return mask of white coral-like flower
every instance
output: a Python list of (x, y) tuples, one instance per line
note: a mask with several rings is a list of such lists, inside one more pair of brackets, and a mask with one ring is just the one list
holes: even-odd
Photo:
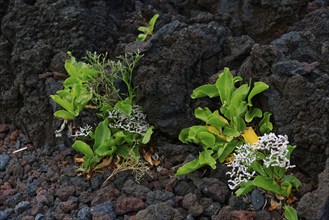
[(143, 136), (146, 133), (147, 129), (151, 126), (147, 123), (146, 119), (146, 115), (142, 112), (142, 108), (138, 105), (134, 105), (132, 109), (132, 111), (131, 115), (128, 115), (124, 114), (118, 110), (114, 109), (110, 111), (108, 111), (108, 117), (113, 122), (109, 124), (109, 127), (122, 129), (126, 131), (139, 134)]
[(289, 153), (288, 146), (289, 143), (287, 135), (278, 135), (278, 136), (273, 133), (269, 133), (271, 134), (264, 134), (263, 136), (259, 137), (259, 141), (254, 145), (255, 149), (265, 151), (265, 153), (269, 155), (263, 159), (263, 164), (267, 167), (271, 167), (269, 166), (275, 167), (275, 166), (287, 169), (290, 168), (294, 167), (294, 165), (291, 165), (288, 156)]
[(228, 164), (228, 167), (232, 167), (232, 170), (226, 173), (226, 174), (230, 175), (231, 179), (229, 181), (228, 179), (229, 187), (232, 191), (233, 190), (239, 186), (242, 182), (246, 182), (252, 178), (256, 173), (255, 171), (251, 172), (248, 170), (251, 165), (256, 159), (256, 154), (255, 154), (253, 149), (249, 143), (245, 144), (237, 147), (235, 153), (233, 153), (235, 159), (234, 160), (231, 164)]
[(289, 152), (288, 148), (289, 144), (288, 137), (285, 135), (276, 135), (273, 133), (265, 134), (259, 138), (258, 142), (253, 145), (249, 143), (236, 147), (235, 153), (233, 153), (234, 157), (234, 161), (230, 164), (228, 164), (228, 167), (232, 167), (232, 171), (225, 173), (231, 176), (229, 181), (228, 179), (229, 186), (232, 190), (237, 188), (242, 182), (246, 182), (256, 175), (256, 171), (250, 172), (249, 168), (253, 162), (257, 160), (256, 152), (261, 151), (265, 154), (265, 158), (262, 160), (262, 164), (267, 167), (278, 167), (286, 169), (296, 167), (290, 164), (290, 161), (288, 157)]
[(79, 131), (74, 132), (76, 133), (69, 136), (76, 137), (84, 137), (88, 136), (91, 131), (92, 131), (92, 127), (87, 124), (85, 127), (81, 127), (80, 126)]

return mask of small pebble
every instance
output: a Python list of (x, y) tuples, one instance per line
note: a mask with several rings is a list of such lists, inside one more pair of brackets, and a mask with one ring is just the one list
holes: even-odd
[(9, 155), (5, 154), (1, 154), (0, 157), (0, 171), (4, 171), (5, 170), (8, 163), (9, 163), (10, 157)]
[(28, 208), (30, 207), (31, 203), (28, 201), (23, 201), (19, 203), (15, 206), (15, 211), (18, 215), (19, 214), (23, 212)]
[(258, 189), (254, 189), (252, 192), (251, 196), (252, 200), (252, 204), (255, 210), (257, 211), (261, 210), (265, 203), (265, 199), (263, 193)]

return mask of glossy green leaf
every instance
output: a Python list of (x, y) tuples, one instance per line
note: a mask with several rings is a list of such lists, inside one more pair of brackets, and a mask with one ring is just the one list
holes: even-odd
[(223, 105), (225, 101), (226, 102), (229, 104), (231, 99), (232, 94), (235, 88), (234, 86), (233, 77), (228, 68), (224, 68), (224, 70), (219, 76), (219, 77), (216, 82), (216, 86), (219, 92), (220, 98)]
[(149, 24), (151, 28), (151, 35), (153, 31), (157, 20), (159, 18), (159, 14), (156, 14), (150, 19)]
[(70, 77), (66, 79), (65, 80), (63, 83), (64, 88), (70, 88), (74, 85), (79, 84), (82, 86), (82, 83), (80, 79), (78, 78), (72, 77)]
[(253, 179), (253, 184), (263, 189), (277, 194), (282, 195), (282, 191), (281, 188), (272, 178), (263, 176), (256, 176), (254, 180)]
[(277, 167), (273, 167), (273, 173), (275, 178), (280, 179), (283, 177), (286, 171), (286, 170), (285, 168)]
[(196, 98), (207, 97), (207, 96), (211, 98), (219, 96), (219, 93), (217, 88), (216, 85), (212, 84), (205, 84), (193, 90), (191, 97), (194, 99)]
[(259, 174), (263, 176), (267, 176), (267, 175), (264, 169), (263, 165), (261, 165), (258, 161), (254, 161), (251, 165), (251, 169), (255, 171)]
[(234, 129), (240, 133), (246, 130), (246, 124), (244, 120), (242, 118), (238, 117), (234, 117), (233, 120), (233, 125)]
[(225, 136), (233, 137), (237, 137), (240, 136), (240, 132), (236, 130), (229, 127), (225, 127), (223, 133)]
[(229, 154), (231, 154), (238, 145), (234, 144), (236, 143), (232, 141), (232, 142), (224, 144), (222, 147), (220, 147), (217, 153), (218, 160), (222, 163), (224, 163), (225, 160)]
[(98, 126), (96, 127), (95, 134), (95, 140), (93, 148), (96, 151), (98, 147), (102, 146), (100, 145), (102, 144), (111, 138), (111, 132), (109, 128), (108, 127), (108, 119), (103, 120), (105, 121), (100, 122)]
[(139, 34), (137, 38), (137, 41), (145, 41), (147, 37), (147, 35), (145, 34)]
[(148, 31), (148, 27), (143, 26), (139, 26), (141, 27), (138, 27), (138, 30), (142, 32), (146, 32), (145, 33)]
[(76, 140), (72, 146), (75, 150), (79, 152), (84, 154), (86, 157), (90, 158), (94, 157), (94, 154), (90, 146), (84, 142), (79, 140)]
[(144, 138), (143, 136), (142, 142), (143, 144), (147, 144), (150, 140), (151, 136), (153, 133), (153, 128), (155, 127), (152, 126), (150, 127), (149, 127), (145, 133)]
[(202, 165), (208, 165), (213, 169), (217, 168), (216, 167), (216, 160), (212, 157), (213, 151), (211, 150), (205, 150), (199, 153), (199, 163)]
[(248, 105), (251, 106), (252, 106), (252, 101), (251, 101), (254, 96), (264, 91), (270, 87), (265, 83), (263, 82), (255, 82), (253, 87), (248, 96)]
[(56, 117), (61, 118), (65, 120), (73, 120), (75, 117), (75, 115), (65, 110), (59, 110), (55, 112), (54, 115)]
[(297, 212), (293, 207), (286, 205), (283, 206), (284, 212), (284, 217), (288, 220), (298, 220), (298, 217)]
[(232, 93), (232, 96), (230, 104), (235, 106), (237, 107), (241, 105), (239, 104), (243, 101), (244, 101), (248, 94), (250, 87), (249, 88), (248, 84), (243, 84)]
[(211, 115), (208, 119), (207, 124), (214, 126), (217, 130), (218, 129), (222, 127), (223, 127), (228, 124), (226, 120), (222, 117), (217, 114), (216, 115), (215, 113)]
[(116, 150), (117, 148), (118, 147), (114, 146), (114, 141), (115, 140), (112, 139), (108, 140), (104, 142), (95, 150), (95, 154), (100, 157), (108, 156), (112, 155)]
[(177, 176), (179, 176), (187, 174), (197, 170), (202, 167), (204, 166), (200, 164), (198, 159), (194, 159), (196, 160), (193, 160), (185, 164), (177, 170), (176, 175)]
[(69, 112), (73, 113), (74, 111), (74, 107), (72, 103), (70, 103), (65, 99), (57, 95), (51, 95), (50, 97), (58, 104), (62, 107)]
[(122, 101), (118, 101), (115, 105), (114, 108), (122, 112), (123, 114), (130, 115), (132, 111), (132, 104), (130, 103), (128, 98)]
[(180, 133), (179, 136), (179, 140), (183, 142), (184, 143), (192, 143), (199, 144), (200, 142), (199, 138), (198, 137), (198, 133), (201, 132), (208, 132), (208, 130), (206, 126), (191, 126), (193, 127), (183, 129)]
[(206, 123), (208, 122), (208, 119), (212, 113), (207, 107), (205, 108), (204, 108), (199, 107), (195, 109), (194, 114), (196, 118), (201, 120)]
[(302, 185), (301, 184), (300, 180), (296, 177), (291, 175), (287, 175), (285, 176), (280, 180), (283, 182), (288, 182), (292, 184), (292, 186), (296, 188), (296, 189), (300, 189), (298, 188)]
[(247, 111), (245, 115), (245, 121), (249, 123), (256, 117), (261, 118), (262, 116), (262, 110), (258, 108), (253, 107), (252, 109), (251, 107), (251, 111)]
[(271, 132), (273, 128), (273, 124), (270, 121), (270, 119), (271, 113), (267, 112), (266, 111), (263, 115), (263, 117), (259, 124), (259, 130), (261, 134), (268, 133), (270, 133)]
[(241, 196), (246, 194), (250, 192), (255, 188), (256, 188), (256, 187), (253, 182), (254, 181), (248, 181), (246, 182), (242, 182), (240, 185), (238, 191), (237, 189), (235, 193), (237, 196)]
[(75, 57), (73, 60), (71, 56), (71, 60), (66, 60), (64, 65), (65, 69), (71, 77), (76, 78), (78, 78), (79, 74), (79, 72), (76, 66), (75, 64), (74, 66)]
[(200, 141), (203, 146), (208, 147), (212, 147), (215, 143), (216, 138), (215, 137), (213, 134), (207, 131), (203, 131), (198, 133), (197, 137)]

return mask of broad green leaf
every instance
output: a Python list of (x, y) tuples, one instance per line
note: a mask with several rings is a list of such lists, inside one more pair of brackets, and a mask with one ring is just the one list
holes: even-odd
[(150, 140), (151, 136), (153, 132), (153, 128), (155, 127), (152, 126), (150, 127), (149, 127), (145, 133), (144, 138), (143, 136), (142, 142), (143, 144), (147, 144)]
[(122, 101), (118, 101), (115, 105), (114, 108), (120, 111), (124, 114), (129, 115), (131, 115), (132, 109), (132, 105), (129, 101), (129, 98), (126, 99)]
[(211, 150), (206, 150), (199, 153), (199, 163), (202, 165), (209, 165), (212, 169), (216, 169), (216, 160), (212, 157), (213, 151)]
[(177, 170), (176, 175), (177, 176), (179, 176), (187, 174), (192, 172), (204, 166), (200, 164), (198, 159), (194, 159), (196, 160), (193, 160), (185, 164)]
[(286, 205), (283, 206), (284, 212), (284, 217), (288, 220), (298, 220), (298, 217), (297, 212), (293, 207)]
[[(72, 60), (72, 58), (71, 56), (71, 60), (66, 60), (64, 65), (65, 69), (71, 77), (76, 78), (78, 78), (79, 74), (78, 70), (76, 66), (76, 64), (75, 66)], [(75, 62), (75, 57), (74, 60)]]
[(282, 191), (281, 188), (272, 178), (263, 176), (256, 176), (254, 180), (253, 179), (253, 184), (263, 189), (277, 194), (282, 195)]
[(180, 133), (179, 136), (179, 140), (183, 142), (184, 143), (192, 143), (199, 144), (200, 142), (200, 141), (198, 137), (198, 133), (201, 132), (208, 132), (208, 130), (206, 126), (201, 126), (197, 125), (199, 126), (194, 126), (187, 128), (183, 129)]
[(58, 104), (62, 107), (69, 112), (73, 113), (74, 112), (74, 108), (73, 104), (70, 103), (65, 99), (57, 95), (51, 95), (50, 97)]
[(246, 194), (250, 192), (256, 187), (253, 182), (254, 181), (249, 181), (245, 182), (242, 182), (239, 187), (239, 189), (234, 193), (238, 196), (241, 196)]
[(266, 176), (267, 175), (264, 169), (263, 165), (261, 165), (258, 161), (254, 161), (251, 165), (251, 169), (255, 171), (259, 174), (263, 176)]
[(204, 109), (200, 107), (199, 107), (195, 109), (194, 114), (196, 118), (201, 120), (206, 123), (208, 122), (208, 119), (212, 113), (209, 109), (210, 108), (204, 108)]
[(115, 140), (111, 139), (109, 140), (108, 140), (102, 143), (95, 151), (95, 153), (96, 155), (101, 157), (108, 156), (112, 155), (116, 150), (117, 149), (115, 145), (114, 147), (114, 141)]
[(252, 102), (251, 101), (254, 96), (264, 91), (270, 87), (265, 83), (263, 82), (256, 82), (255, 81), (254, 86), (248, 96), (248, 106), (252, 106)]
[(271, 132), (273, 128), (273, 124), (270, 121), (270, 119), (271, 113), (267, 112), (265, 112), (262, 119), (259, 123), (259, 130), (261, 134), (268, 133), (270, 133)]
[(66, 88), (70, 88), (74, 85), (79, 84), (82, 86), (82, 83), (80, 79), (78, 78), (72, 77), (67, 78), (63, 83), (63, 86)]
[(197, 98), (205, 97), (207, 96), (211, 98), (219, 96), (219, 93), (217, 88), (216, 85), (212, 84), (205, 84), (193, 90), (191, 97), (194, 99)]
[(197, 137), (201, 142), (202, 145), (206, 147), (211, 147), (215, 145), (215, 140), (216, 140), (215, 136), (211, 133), (207, 131), (203, 131), (198, 133)]
[(85, 93), (76, 98), (75, 105), (75, 111), (79, 113), (84, 107), (88, 104), (92, 97), (92, 93), (90, 91), (89, 93)]
[(84, 142), (79, 140), (76, 140), (72, 146), (75, 150), (79, 152), (84, 154), (87, 158), (91, 158), (94, 157), (94, 154), (90, 146)]
[(105, 121), (100, 122), (98, 126), (96, 127), (95, 134), (95, 140), (93, 148), (96, 151), (98, 147), (100, 147), (105, 141), (109, 140), (111, 136), (111, 132), (109, 128), (108, 127), (108, 119), (103, 120)]
[(231, 142), (224, 145), (223, 146), (222, 148), (221, 146), (217, 152), (217, 155), (218, 159), (221, 163), (225, 163), (224, 162), (228, 155), (232, 153), (236, 147), (237, 146), (234, 141), (231, 141)]
[(82, 86), (79, 84), (74, 84), (73, 86), (72, 84), (71, 92), (72, 96), (77, 97), (79, 97), (81, 93), (82, 89)]
[(188, 143), (189, 141), (189, 134), (190, 128), (185, 128), (181, 130), (179, 134), (179, 140), (184, 143)]
[(236, 137), (240, 136), (240, 132), (234, 129), (229, 127), (225, 127), (223, 132), (224, 136)]
[(242, 118), (238, 117), (234, 117), (233, 120), (233, 125), (234, 129), (241, 133), (242, 132), (246, 130), (246, 124), (244, 120)]
[(280, 180), (283, 182), (288, 182), (292, 184), (292, 186), (296, 188), (296, 189), (300, 189), (298, 188), (302, 185), (301, 184), (300, 180), (296, 177), (291, 175), (287, 175), (285, 176)]
[(230, 104), (236, 106), (236, 107), (240, 106), (240, 103), (246, 99), (244, 98), (246, 98), (250, 88), (248, 85), (249, 84), (243, 84), (232, 93), (232, 96)]
[(222, 104), (225, 104), (225, 102), (230, 103), (232, 94), (235, 88), (234, 86), (233, 77), (228, 68), (224, 68), (224, 70), (219, 76), (219, 77), (216, 82), (216, 86), (219, 92), (220, 97)]
[(250, 110), (252, 111), (247, 111), (245, 115), (245, 121), (249, 123), (250, 122), (256, 117), (261, 118), (262, 116), (262, 110), (258, 108), (256, 108), (255, 107)]
[(208, 119), (207, 124), (214, 126), (217, 129), (221, 129), (219, 128), (223, 127), (228, 124), (226, 120), (221, 116), (218, 115), (218, 112), (217, 114), (213, 113)]
[(126, 146), (121, 146), (118, 148), (117, 149), (115, 153), (120, 156), (125, 158), (126, 157), (129, 155), (130, 150), (131, 149)]
[(277, 167), (273, 167), (273, 173), (274, 175), (277, 179), (281, 179), (284, 175), (286, 171), (286, 170), (285, 168)]
[(292, 188), (292, 184), (288, 182), (282, 182), (281, 185), (281, 191), (282, 191), (281, 195), (287, 198), (290, 196)]
[(54, 115), (56, 117), (61, 118), (65, 120), (73, 120), (75, 117), (75, 115), (65, 110), (59, 110), (55, 112)]

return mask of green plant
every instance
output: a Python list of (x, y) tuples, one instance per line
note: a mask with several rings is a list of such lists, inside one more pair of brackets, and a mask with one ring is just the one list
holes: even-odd
[[(193, 99), (207, 96), (211, 98), (220, 96), (221, 105), (220, 109), (213, 112), (207, 108), (197, 108), (194, 113), (196, 118), (204, 122), (206, 125), (198, 125), (183, 129), (179, 135), (179, 139), (184, 143), (194, 143), (203, 147), (203, 151), (200, 152), (198, 158), (188, 163), (179, 168), (176, 175), (183, 175), (194, 171), (206, 165), (215, 169), (217, 162), (223, 163), (228, 156), (232, 153), (236, 146), (243, 144), (243, 133), (247, 128), (247, 123), (251, 123), (255, 117), (261, 118), (263, 114), (261, 110), (253, 106), (252, 101), (253, 97), (267, 89), (269, 86), (262, 82), (256, 82), (253, 84), (243, 84), (237, 87), (235, 85), (243, 79), (239, 76), (233, 77), (228, 68), (225, 68), (223, 72), (219, 75), (215, 84), (209, 84), (203, 85), (195, 89), (192, 94)], [(269, 121), (269, 113), (265, 113), (260, 126), (265, 130), (271, 129), (272, 125)]]
[(158, 18), (159, 18), (159, 14), (155, 14), (150, 20), (148, 26), (141, 26), (137, 29), (141, 32), (144, 32), (140, 34), (139, 34), (137, 38), (137, 41), (145, 41), (147, 37), (151, 36), (153, 34), (154, 28), (155, 25)]
[(69, 75), (69, 76), (63, 83), (64, 89), (57, 91), (56, 95), (49, 96), (59, 105), (65, 109), (63, 110), (59, 110), (54, 113), (54, 116), (60, 118), (64, 119), (65, 121), (72, 120), (79, 115), (80, 112), (91, 99), (92, 97), (92, 90), (88, 87), (87, 83), (95, 77), (98, 73), (87, 64), (82, 62), (77, 62), (70, 52), (68, 52), (70, 59), (65, 61), (65, 68)]
[[(113, 109), (113, 107), (120, 109), (126, 113), (130, 114), (132, 107), (135, 103), (135, 89), (132, 85), (132, 79), (133, 71), (138, 61), (141, 59), (142, 55), (139, 53), (130, 54), (126, 54), (123, 56), (119, 56), (117, 61), (109, 60), (106, 58), (106, 54), (104, 55), (98, 55), (95, 53), (87, 52), (86, 60), (90, 63), (91, 67), (98, 72), (97, 76), (92, 78), (88, 83), (88, 87), (92, 88), (93, 93), (93, 97), (91, 100), (101, 112), (105, 112), (109, 110)], [(121, 91), (116, 85), (118, 81), (122, 81), (125, 85), (127, 92), (125, 93)]]
[[(87, 126), (74, 133), (69, 135), (75, 138), (83, 138), (87, 140), (75, 140), (72, 146), (75, 150), (83, 154), (83, 158), (78, 161), (83, 163), (78, 171), (86, 173), (99, 169), (109, 165), (115, 156), (125, 158), (120, 161), (134, 161), (140, 159), (140, 147), (148, 143), (153, 132), (153, 127), (146, 122), (146, 116), (142, 111), (141, 107), (135, 104), (135, 89), (132, 85), (132, 78), (133, 70), (136, 64), (141, 57), (140, 53), (128, 54), (118, 57), (117, 61), (106, 60), (106, 55), (98, 55), (94, 53), (87, 52), (86, 60), (90, 63), (77, 62), (73, 56), (69, 53), (71, 59), (66, 61), (65, 67), (70, 76), (63, 82), (64, 90), (57, 91), (57, 95), (52, 95), (51, 98), (65, 109), (57, 111), (54, 115), (64, 119), (64, 124), (69, 120), (73, 120), (87, 104), (92, 104), (96, 105), (94, 108), (99, 111), (98, 116), (101, 120), (93, 133), (91, 126)], [(117, 85), (121, 80), (126, 88), (126, 92), (121, 92)], [(121, 164), (120, 167), (128, 167)], [(69, 125), (69, 130), (73, 129)]]
[[(203, 150), (199, 154), (198, 158), (185, 164), (177, 170), (177, 175), (181, 175), (189, 173), (196, 170), (205, 165), (215, 168), (218, 160), (221, 163), (226, 162), (227, 166), (232, 170), (226, 173), (231, 177), (228, 181), (229, 188), (236, 191), (237, 196), (245, 195), (257, 187), (262, 189), (268, 193), (272, 193), (281, 198), (280, 203), (284, 203), (284, 215), (289, 220), (293, 220), (297, 219), (297, 212), (290, 205), (288, 200), (292, 195), (292, 190), (300, 187), (301, 183), (297, 178), (291, 175), (286, 175), (287, 169), (294, 167), (290, 162), (290, 156), (295, 147), (290, 145), (287, 136), (277, 135), (270, 133), (273, 128), (270, 118), (271, 114), (253, 106), (252, 101), (253, 97), (267, 89), (269, 86), (262, 82), (256, 82), (253, 84), (240, 84), (237, 88), (235, 84), (242, 81), (240, 76), (233, 77), (228, 68), (225, 68), (223, 73), (219, 74), (218, 78), (215, 84), (208, 84), (198, 87), (193, 91), (192, 98), (198, 98), (207, 96), (211, 98), (219, 96), (222, 105), (219, 110), (213, 112), (206, 108), (197, 108), (195, 111), (195, 116), (206, 124), (183, 129), (178, 138), (185, 143), (193, 143), (202, 146)], [(257, 127), (259, 133), (263, 135), (258, 137), (253, 128), (257, 124), (252, 120), (255, 118), (261, 118)]]

